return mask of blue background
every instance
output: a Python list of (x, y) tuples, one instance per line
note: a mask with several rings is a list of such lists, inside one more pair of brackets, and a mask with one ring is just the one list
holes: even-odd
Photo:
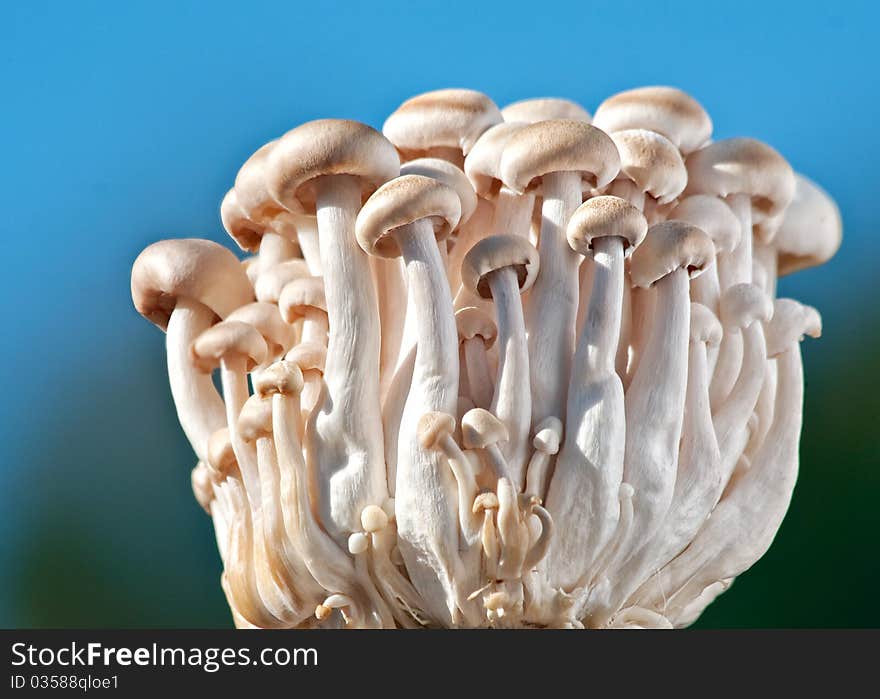
[(176, 423), (164, 373), (163, 336), (132, 310), (128, 289), (129, 266), (142, 247), (159, 238), (199, 235), (227, 243), (217, 209), (240, 163), (258, 146), (300, 122), (322, 116), (352, 117), (377, 126), (405, 97), (430, 89), (457, 85), (486, 91), (500, 105), (529, 96), (566, 95), (591, 109), (613, 92), (644, 84), (674, 84), (697, 96), (714, 118), (716, 136), (750, 135), (767, 141), (837, 197), (845, 222), (845, 245), (830, 265), (784, 280), (780, 291), (820, 307), (825, 319), (825, 338), (804, 345), (808, 380), (802, 474), (791, 512), (771, 553), (705, 614), (708, 626), (880, 626), (876, 588), (880, 449), (876, 435), (880, 378), (875, 349), (880, 333), (875, 277), (880, 243), (875, 226), (880, 157), (877, 28), (880, 12), (869, 3), (531, 2), (340, 3), (252, 2), (80, 2), (5, 2), (0, 19), (0, 153), (0, 222), (3, 246), (0, 351), (0, 626), (210, 626), (227, 624), (210, 524), (192, 500), (188, 478), (194, 459)]

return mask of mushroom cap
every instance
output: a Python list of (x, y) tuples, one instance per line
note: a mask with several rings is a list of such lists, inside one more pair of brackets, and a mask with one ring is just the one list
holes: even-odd
[(267, 359), (268, 349), (266, 341), (257, 329), (248, 323), (236, 320), (226, 320), (216, 324), (202, 332), (191, 344), (190, 351), (193, 363), (199, 370), (209, 373), (219, 366), (221, 360), (235, 358), (245, 359), (247, 372)]
[(191, 472), (191, 486), (196, 499), (200, 506), (210, 515), (211, 510), (211, 505), (214, 499), (214, 493), (210, 468), (200, 460)]
[(349, 175), (359, 178), (364, 199), (385, 182), (398, 175), (400, 163), (394, 146), (376, 130), (356, 121), (336, 119), (323, 119), (308, 122), (289, 131), (281, 137), (272, 149), (266, 165), (265, 179), (269, 193), (288, 210), (312, 215), (316, 214), (316, 195), (314, 183), (317, 178), (329, 175)]
[(305, 342), (297, 345), (290, 349), (285, 356), (285, 360), (295, 363), (303, 373), (310, 371), (315, 371), (323, 374), (325, 368), (327, 352), (327, 348), (322, 344), (315, 342)]
[(499, 503), (497, 495), (494, 492), (489, 491), (478, 494), (471, 509), (474, 514), (478, 514), (482, 511), (489, 510), (495, 510), (499, 508)]
[(258, 224), (248, 217), (239, 203), (236, 191), (232, 188), (225, 194), (220, 206), (220, 216), (223, 227), (241, 249), (247, 251), (257, 251), (265, 231), (265, 226)]
[(287, 283), (283, 288), (278, 300), (278, 306), (283, 320), (288, 323), (293, 323), (299, 318), (304, 316), (311, 309), (316, 309), (327, 313), (327, 307), (325, 295), (323, 277), (307, 276), (295, 279)]
[(466, 223), (474, 213), (477, 207), (477, 196), (468, 178), (462, 170), (448, 161), (437, 158), (420, 158), (401, 165), (400, 175), (419, 175), (437, 180), (453, 189), (459, 197), (461, 208), (459, 225)]
[(389, 521), (388, 515), (380, 506), (374, 505), (368, 505), (362, 510), (360, 518), (361, 525), (366, 533), (374, 533), (382, 530), (388, 525)]
[(549, 173), (562, 172), (575, 172), (580, 174), (586, 188), (603, 188), (616, 177), (620, 168), (620, 159), (615, 144), (606, 133), (582, 121), (566, 120), (548, 120), (527, 125), (512, 135), (504, 148), (501, 163), (501, 172), (503, 184), (516, 193), (522, 193), (538, 185), (534, 181)]
[(461, 269), (462, 284), (469, 290), (485, 299), (492, 298), (491, 290), (486, 275), (501, 269), (511, 267), (516, 273), (521, 294), (528, 290), (534, 282), (539, 270), (539, 253), (527, 239), (520, 236), (508, 235), (494, 235), (482, 239), (469, 249), (462, 260)]
[(502, 185), (501, 176), (501, 162), (504, 148), (512, 135), (528, 124), (524, 122), (507, 121), (493, 126), (481, 135), (468, 154), (464, 162), (464, 171), (477, 194), (485, 198), (493, 198), (498, 192)]
[(632, 256), (630, 271), (631, 280), (634, 286), (648, 288), (660, 279), (679, 269), (686, 269), (690, 278), (695, 278), (714, 262), (714, 248), (708, 235), (701, 229), (691, 224), (681, 221), (665, 221), (649, 226), (645, 239)]
[(284, 287), (293, 280), (310, 276), (310, 272), (307, 263), (301, 259), (290, 259), (279, 263), (260, 273), (254, 288), (257, 300), (266, 303), (278, 303)]
[(462, 439), (464, 447), (468, 449), (481, 449), (509, 439), (509, 434), (505, 424), (489, 411), (481, 408), (475, 408), (466, 412), (462, 418)]
[(775, 299), (772, 319), (766, 328), (767, 352), (768, 359), (774, 357), (790, 349), (793, 344), (802, 340), (804, 335), (816, 338), (821, 336), (822, 324), (821, 317), (817, 309), (788, 298)]
[(687, 183), (687, 169), (678, 148), (666, 137), (656, 132), (643, 129), (628, 129), (613, 132), (609, 135), (617, 147), (620, 158), (621, 168), (618, 177), (630, 179), (641, 191), (645, 192), (662, 204), (669, 203), (681, 194)]
[(456, 421), (454, 417), (447, 413), (434, 411), (426, 413), (419, 419), (417, 430), (418, 438), (421, 445), (424, 449), (432, 449), (439, 448), (439, 442), (443, 437), (454, 434)]
[(211, 434), (208, 443), (207, 464), (212, 469), (212, 474), (216, 481), (221, 481), (238, 467), (228, 428), (222, 427)]
[(370, 539), (364, 532), (353, 532), (348, 539), (348, 551), (353, 555), (359, 555), (364, 553), (368, 550)]
[(576, 209), (569, 221), (566, 232), (568, 243), (575, 252), (585, 256), (590, 255), (595, 238), (618, 237), (624, 239), (624, 254), (628, 256), (643, 240), (647, 231), (647, 220), (642, 212), (626, 200), (615, 196), (605, 195), (590, 198)]
[(461, 340), (468, 340), (477, 336), (481, 337), (486, 347), (491, 347), (497, 336), (497, 326), (493, 318), (487, 313), (478, 307), (468, 306), (460, 309), (455, 313), (455, 317), (458, 333)]
[(698, 343), (704, 343), (710, 347), (715, 347), (719, 345), (722, 337), (722, 327), (715, 315), (709, 308), (699, 303), (691, 302), (690, 327), (690, 341)]
[(383, 127), (384, 134), (407, 160), (424, 156), (433, 148), (439, 147), (456, 148), (465, 156), (484, 131), (495, 124), (502, 122), (503, 118), (496, 104), (485, 94), (470, 89), (443, 89), (420, 94), (405, 101), (386, 120)]
[(532, 441), (533, 447), (537, 450), (550, 455), (556, 454), (559, 450), (563, 427), (561, 420), (554, 416), (548, 416), (537, 425), (534, 436)]
[(591, 122), (591, 115), (582, 106), (568, 99), (560, 98), (544, 97), (546, 98), (531, 98), (514, 102), (504, 107), (501, 112), (505, 122), (522, 122), (531, 123), (551, 119), (564, 119)]
[(714, 142), (690, 155), (687, 160), (688, 180), (687, 194), (709, 194), (724, 197), (736, 194), (745, 194), (750, 197), (753, 214), (753, 224), (778, 215), (786, 209), (794, 194), (795, 184), (793, 172), (789, 164), (778, 152), (768, 145), (751, 138), (731, 138)]
[(774, 308), (772, 300), (759, 285), (747, 283), (740, 283), (732, 286), (725, 290), (721, 297), (719, 307), (719, 314), (724, 328), (746, 328), (756, 321), (768, 322), (772, 317)]
[(686, 197), (678, 202), (667, 218), (671, 220), (680, 220), (693, 224), (705, 231), (713, 241), (716, 253), (729, 252), (739, 244), (741, 236), (741, 231), (739, 220), (727, 204), (721, 199), (715, 196), (699, 194)]
[(253, 290), (242, 265), (230, 250), (212, 241), (197, 239), (175, 239), (156, 242), (144, 249), (133, 263), (131, 281), (131, 293), (135, 309), (164, 331), (179, 298), (189, 298), (202, 304), (224, 319), (235, 309), (253, 299)]
[(235, 180), (234, 188), (240, 208), (252, 221), (259, 225), (268, 226), (278, 215), (287, 211), (269, 193), (266, 184), (266, 173), (270, 154), (278, 142), (277, 138), (262, 146), (246, 160), (237, 173)]
[(620, 92), (605, 100), (596, 110), (593, 120), (594, 125), (608, 132), (634, 128), (647, 129), (661, 134), (671, 141), (683, 154), (687, 154), (704, 145), (712, 134), (712, 123), (708, 114), (696, 100), (686, 93), (676, 88), (663, 86), (648, 86)]
[(417, 221), (426, 220), (431, 222), (437, 241), (445, 239), (458, 224), (461, 212), (461, 203), (454, 189), (435, 179), (419, 175), (403, 175), (384, 184), (367, 200), (357, 217), (355, 229), (357, 240), (363, 250), (369, 254), (387, 258), (399, 257), (401, 250), (393, 233), (402, 227)]
[(272, 402), (257, 392), (246, 400), (238, 416), (237, 425), (241, 437), (247, 442), (252, 442), (262, 437), (266, 437), (272, 434)]
[(779, 274), (784, 275), (822, 264), (831, 258), (839, 249), (842, 239), (842, 221), (838, 207), (831, 197), (820, 187), (802, 175), (796, 173), (795, 178), (796, 185), (794, 197), (785, 212), (774, 242), (777, 251)]
[(253, 302), (237, 309), (226, 319), (240, 321), (255, 327), (263, 337), (267, 345), (270, 358), (280, 356), (292, 345), (294, 333), (293, 328), (284, 321), (277, 305), (263, 302)]
[(304, 383), (303, 375), (299, 366), (295, 362), (284, 360), (273, 363), (264, 370), (257, 373), (253, 378), (255, 393), (262, 397), (278, 394), (289, 396), (296, 396), (302, 391)]

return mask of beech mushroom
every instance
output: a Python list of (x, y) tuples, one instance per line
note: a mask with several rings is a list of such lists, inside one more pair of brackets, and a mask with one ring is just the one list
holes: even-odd
[(529, 359), (526, 333), (520, 296), (532, 286), (539, 270), (538, 252), (522, 237), (499, 235), (484, 238), (467, 253), (462, 264), (462, 279), (465, 286), (480, 297), (493, 299), (496, 312), (498, 335), (496, 345), (499, 357), (491, 410), (506, 426), (509, 438), (502, 451), (509, 465), (511, 478), (519, 491), (524, 485), (532, 410), (529, 393), (521, 388), (529, 376)]
[(216, 316), (225, 317), (239, 306), (252, 300), (253, 291), (244, 271), (232, 253), (214, 242), (193, 239), (159, 241), (146, 248), (135, 261), (132, 268), (131, 293), (135, 308), (146, 318), (166, 332), (166, 346), (169, 381), (179, 420), (189, 441), (201, 461), (206, 460), (208, 440), (213, 432), (225, 424), (225, 407), (210, 378), (196, 370), (190, 360), (190, 346), (194, 339), (212, 325)]
[(680, 221), (666, 221), (650, 227), (644, 241), (633, 255), (631, 271), (633, 285), (644, 288), (654, 286), (657, 292), (655, 317), (642, 359), (626, 395), (626, 446), (624, 462), (624, 481), (634, 488), (633, 519), (626, 544), (629, 556), (635, 553), (656, 533), (667, 512), (672, 499), (677, 467), (687, 381), (688, 342), (690, 319), (689, 282), (713, 262), (714, 250), (708, 235), (699, 228)]
[(494, 102), (484, 94), (469, 89), (444, 89), (425, 93), (406, 100), (386, 121), (383, 127), (383, 133), (397, 148), (404, 161), (425, 157), (439, 157), (462, 168), (464, 158), (481, 134), (490, 127), (504, 120)]
[(343, 541), (355, 527), (356, 515), (365, 505), (383, 501), (387, 491), (381, 434), (378, 379), (379, 339), (378, 310), (368, 262), (358, 249), (353, 227), (364, 196), (398, 174), (399, 161), (393, 146), (376, 131), (355, 121), (326, 119), (310, 122), (285, 133), (271, 152), (266, 175), (269, 192), (288, 209), (316, 215), (329, 325), (328, 350), (324, 377), (328, 394), (317, 416), (313, 448), (319, 461), (320, 478), (326, 486), (320, 490), (317, 508), (322, 522), (336, 541)]
[(543, 270), (531, 291), (526, 310), (526, 322), (530, 329), (529, 349), (534, 425), (549, 416), (562, 417), (573, 348), (578, 296), (578, 257), (565, 241), (565, 228), (571, 215), (581, 202), (584, 183), (596, 188), (605, 187), (617, 174), (620, 164), (616, 148), (607, 134), (583, 122), (567, 120), (550, 120), (529, 125), (513, 134), (504, 149), (501, 165), (502, 182), (516, 194), (529, 191), (540, 185), (543, 197), (539, 253)]
[[(711, 142), (712, 120), (694, 99), (673, 87), (648, 87), (620, 93), (601, 103), (592, 126), (580, 105), (558, 98), (526, 100), (499, 110), (488, 96), (469, 90), (439, 90), (408, 99), (384, 124), (385, 136), (358, 122), (329, 119), (300, 125), (248, 157), (221, 205), (221, 220), (241, 248), (256, 253), (243, 260), (208, 240), (171, 240), (147, 247), (131, 269), (135, 308), (166, 332), (169, 378), (180, 421), (198, 457), (188, 482), (198, 502), (211, 515), (223, 568), (220, 582), (237, 628), (677, 628), (688, 625), (766, 551), (785, 514), (796, 475), (804, 384), (797, 340), (821, 329), (817, 311), (776, 295), (777, 276), (826, 261), (841, 244), (841, 216), (827, 194), (792, 170), (773, 149), (749, 138)], [(222, 393), (211, 381), (218, 368)]]
[[(457, 333), (453, 315), (451, 295), (437, 244), (448, 236), (458, 223), (462, 205), (455, 190), (435, 179), (417, 175), (403, 175), (381, 186), (366, 203), (357, 218), (357, 240), (366, 253), (386, 257), (402, 256), (406, 269), (409, 307), (415, 309), (417, 343), (413, 366), (412, 383), (401, 415), (395, 481), (395, 501), (402, 506), (398, 515), (398, 531), (401, 541), (401, 551), (416, 588), (425, 596), (432, 614), (452, 621), (457, 618), (459, 598), (455, 582), (458, 563), (458, 537), (455, 484), (447, 469), (441, 468), (437, 452), (424, 450), (418, 439), (418, 422), (425, 413), (433, 411), (455, 412), (458, 393)], [(428, 520), (420, 514), (427, 507), (436, 516)]]
[(576, 210), (567, 227), (567, 242), (577, 254), (593, 257), (595, 269), (586, 320), (575, 353), (565, 421), (565, 442), (559, 455), (547, 495), (547, 505), (562, 535), (552, 544), (549, 562), (552, 580), (566, 591), (584, 584), (593, 564), (616, 530), (619, 514), (618, 494), (624, 471), (624, 449), (627, 438), (623, 386), (615, 370), (615, 360), (620, 332), (624, 281), (624, 258), (639, 246), (646, 234), (647, 224), (641, 212), (624, 199), (608, 196), (591, 198)]

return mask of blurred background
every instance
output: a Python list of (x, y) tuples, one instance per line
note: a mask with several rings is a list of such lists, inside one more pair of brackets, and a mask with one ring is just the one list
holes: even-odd
[(458, 2), (305, 3), (289, 2), (46, 2), (6, 3), (0, 28), (0, 80), (5, 106), (0, 112), (0, 225), (6, 260), (2, 283), (0, 443), (0, 627), (229, 627), (210, 521), (193, 500), (188, 477), (195, 460), (177, 424), (165, 374), (163, 335), (133, 311), (129, 294), (129, 266), (143, 246), (163, 237), (203, 236), (232, 245), (219, 224), (218, 205), (240, 164), (258, 146), (304, 120), (327, 116), (354, 118), (381, 128), (384, 117), (409, 95), (442, 87), (471, 87), (488, 93), (499, 105), (530, 96), (567, 96), (593, 110), (605, 96), (643, 84), (674, 84), (696, 96), (713, 116), (716, 137), (747, 135), (767, 141), (838, 199), (845, 225), (844, 247), (828, 265), (783, 279), (780, 292), (819, 307), (824, 317), (824, 338), (803, 343), (807, 383), (801, 474), (791, 509), (771, 551), (704, 614), (700, 627), (880, 627), (877, 597), (880, 476), (880, 392), (877, 219), (880, 101), (875, 80), (880, 63), (875, 32), (880, 13), (867, 3), (753, 2), (722, 3)]

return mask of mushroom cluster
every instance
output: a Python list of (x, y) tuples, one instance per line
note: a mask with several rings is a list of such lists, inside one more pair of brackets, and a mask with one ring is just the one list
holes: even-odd
[(221, 581), (237, 626), (267, 628), (388, 628), (447, 627), (666, 628), (686, 626), (768, 549), (788, 507), (797, 473), (804, 390), (799, 340), (821, 333), (817, 310), (775, 295), (778, 276), (825, 262), (841, 244), (841, 221), (834, 202), (765, 143), (744, 137), (713, 141), (710, 116), (694, 99), (676, 88), (647, 87), (615, 94), (591, 114), (567, 99), (533, 99), (498, 108), (488, 96), (467, 89), (439, 90), (408, 99), (377, 130), (355, 121), (328, 119), (304, 123), (257, 150), (242, 166), (220, 208), (223, 225), (248, 258), (205, 239), (167, 239), (145, 248), (132, 267), (131, 292), (137, 310), (166, 332), (168, 374), (179, 420), (199, 460), (191, 479), (197, 500), (212, 517), (224, 570)]

